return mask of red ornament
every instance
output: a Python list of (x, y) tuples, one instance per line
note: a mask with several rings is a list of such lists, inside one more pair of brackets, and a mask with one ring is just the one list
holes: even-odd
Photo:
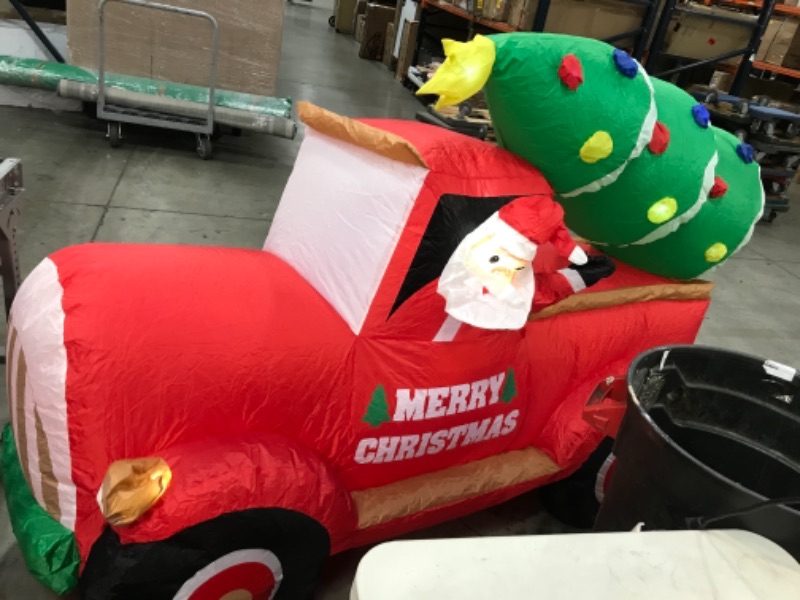
[(666, 125), (660, 122), (656, 122), (652, 136), (648, 147), (651, 152), (656, 155), (659, 155), (665, 152), (670, 142), (670, 132)]
[(719, 198), (725, 195), (728, 190), (728, 186), (724, 179), (717, 175), (715, 178), (714, 183), (710, 191), (709, 196), (712, 198)]
[(558, 75), (563, 84), (573, 91), (577, 89), (584, 81), (582, 65), (579, 59), (573, 54), (569, 54), (564, 57), (558, 70)]

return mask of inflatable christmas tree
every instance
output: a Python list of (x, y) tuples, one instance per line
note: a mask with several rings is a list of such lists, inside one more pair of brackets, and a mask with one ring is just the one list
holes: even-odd
[(695, 278), (728, 258), (746, 242), (763, 208), (763, 192), (750, 147), (711, 126), (708, 111), (676, 86), (649, 77), (642, 67), (625, 52), (595, 40), (552, 34), (516, 33), (477, 38), (468, 43), (445, 43), (447, 60), (419, 94), (440, 94), (439, 106), (461, 102), (483, 87), (490, 108), (498, 142), (540, 169), (550, 182), (566, 212), (566, 222), (571, 229), (617, 259), (663, 276), (681, 279)]

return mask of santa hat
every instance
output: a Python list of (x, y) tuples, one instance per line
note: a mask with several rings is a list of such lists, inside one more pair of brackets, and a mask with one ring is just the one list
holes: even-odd
[(549, 242), (565, 257), (573, 264), (584, 265), (588, 259), (586, 254), (571, 237), (563, 221), (564, 213), (562, 207), (546, 195), (519, 197), (501, 208), (498, 214), (503, 227), (504, 246), (507, 251), (521, 259), (532, 260), (538, 246)]

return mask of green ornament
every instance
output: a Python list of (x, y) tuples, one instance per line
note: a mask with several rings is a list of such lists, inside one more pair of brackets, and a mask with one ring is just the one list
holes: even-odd
[(362, 421), (373, 427), (377, 427), (391, 420), (385, 391), (382, 385), (378, 385), (372, 395), (371, 401), (368, 406)]

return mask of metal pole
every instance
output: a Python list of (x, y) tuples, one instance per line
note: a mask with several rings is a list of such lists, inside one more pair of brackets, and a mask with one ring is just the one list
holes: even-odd
[(647, 60), (644, 65), (648, 72), (652, 71), (654, 65), (656, 60), (660, 55), (663, 48), (666, 35), (677, 0), (666, 0), (661, 16), (656, 29)]
[(662, 79), (668, 76), (683, 72), (702, 66), (720, 62), (731, 58), (745, 54), (748, 50), (746, 49), (738, 49), (710, 58), (689, 63), (669, 70), (654, 74), (654, 76)]
[(627, 39), (638, 39), (642, 34), (643, 30), (641, 27), (638, 29), (624, 32), (607, 38), (603, 38), (602, 41), (608, 44), (612, 44), (617, 41)]
[(16, 217), (19, 211), (17, 204), (23, 191), (22, 166), (19, 159), (0, 159), (0, 273), (2, 277), (5, 312), (7, 319), (10, 314), (11, 306), (22, 279), (15, 243), (16, 225)]
[(60, 63), (65, 63), (64, 58), (37, 24), (32, 18), (25, 7), (19, 0), (9, 0), (9, 1), (15, 10), (26, 23), (55, 60)]
[[(419, 65), (419, 57), (426, 24), (428, 7), (427, 3), (423, 1), (421, 4), (419, 14), (417, 34), (413, 56), (412, 58), (413, 66)], [(407, 73), (403, 73), (402, 77), (404, 81), (407, 77)], [(400, 31), (398, 34), (402, 37), (404, 31)]]
[(538, 4), (533, 23), (532, 31), (537, 32), (543, 32), (545, 28), (547, 18), (550, 6), (551, 0), (540, 0)]
[(635, 59), (640, 61), (647, 49), (651, 31), (656, 17), (660, 0), (652, 0), (646, 10), (640, 32), (636, 40), (632, 55)]
[(740, 95), (741, 91), (748, 79), (752, 69), (752, 64), (754, 56), (758, 50), (772, 14), (777, 0), (766, 0), (764, 3), (745, 55), (740, 63), (730, 89), (729, 93), (736, 96)]

